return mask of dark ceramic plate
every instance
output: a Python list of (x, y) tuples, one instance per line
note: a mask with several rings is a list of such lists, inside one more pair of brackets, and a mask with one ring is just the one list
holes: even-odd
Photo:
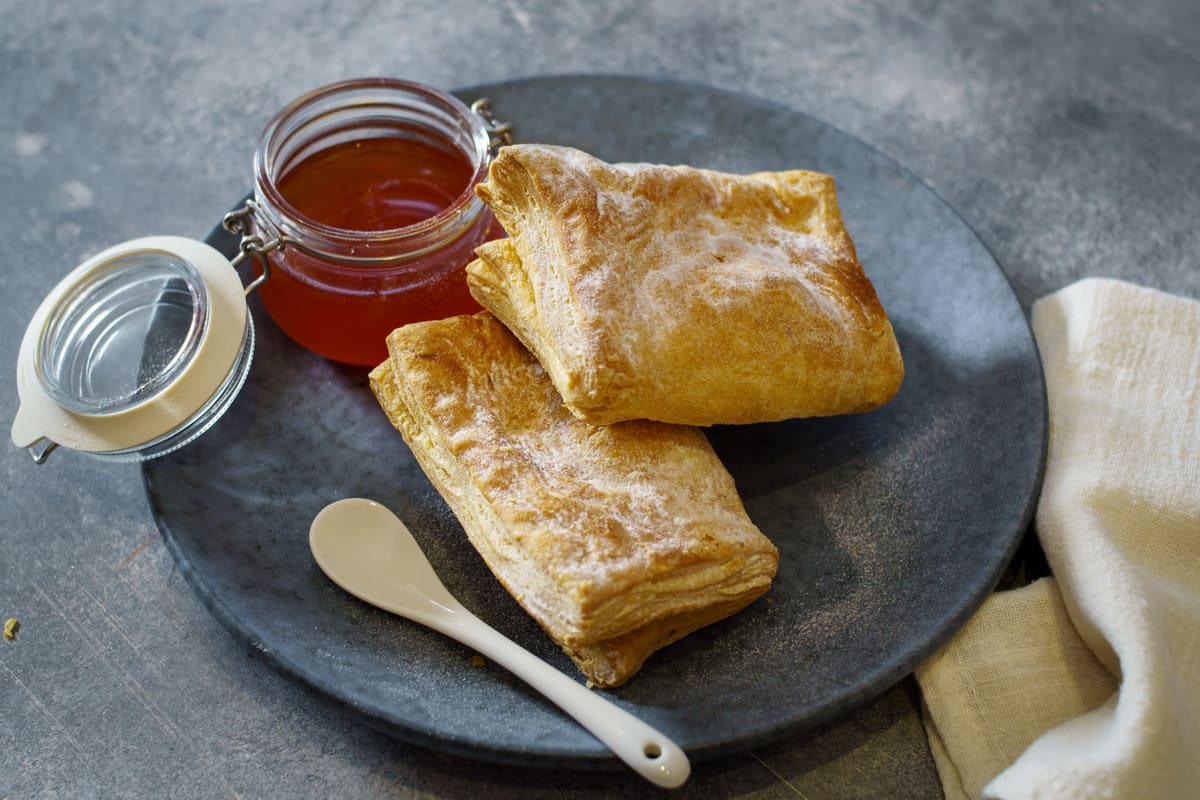
[[(547, 77), (464, 90), (463, 97), (489, 96), (498, 115), (514, 122), (519, 140), (571, 144), (608, 159), (685, 163), (736, 172), (806, 167), (836, 176), (845, 220), (898, 335), (908, 378), (894, 401), (872, 414), (709, 430), (712, 442), (737, 481), (750, 516), (781, 550), (779, 575), (770, 593), (742, 613), (658, 652), (626, 687), (605, 694), (675, 739), (697, 760), (751, 748), (841, 715), (904, 677), (960, 627), (993, 587), (1026, 529), (1041, 475), (1046, 433), (1043, 378), (1027, 321), (999, 266), (961, 218), (916, 178), (868, 146), (814, 119), (765, 102), (705, 87), (629, 77)], [(404, 517), (450, 590), (488, 623), (576, 678), (573, 666), (493, 579), (370, 395), (364, 370), (337, 366), (294, 346), (254, 303), (260, 336), (251, 377), (229, 414), (197, 443), (144, 466), (147, 493), (159, 527), (186, 578), (217, 617), (276, 666), (398, 737), (445, 751), (498, 761), (558, 766), (616, 765), (601, 744), (533, 692), (494, 665), (474, 666), (469, 650), (419, 626), (368, 607), (339, 590), (318, 571), (306, 547), (309, 522), (326, 503), (351, 495), (376, 498)], [(217, 230), (209, 241), (232, 254), (235, 242)]]

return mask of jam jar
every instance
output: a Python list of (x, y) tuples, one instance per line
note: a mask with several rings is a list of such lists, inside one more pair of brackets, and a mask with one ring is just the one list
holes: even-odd
[[(169, 453), (202, 435), (229, 409), (248, 376), (254, 352), (255, 329), (245, 296), (257, 289), (269, 314), (288, 335), (319, 355), (351, 364), (374, 365), (386, 357), (385, 335), (402, 324), (477, 310), (466, 288), (464, 269), (478, 243), (503, 233), (473, 189), (486, 175), (493, 150), (508, 140), (508, 125), (494, 122), (483, 100), (469, 107), (451, 95), (418, 84), (390, 79), (362, 79), (319, 88), (288, 105), (267, 125), (254, 157), (254, 191), (242, 208), (225, 216), (224, 227), (242, 236), (238, 255), (231, 259), (204, 242), (177, 236), (145, 237), (114, 246), (80, 264), (60, 281), (38, 307), (26, 329), (18, 352), (17, 383), (20, 402), (12, 427), (13, 444), (27, 449), (39, 464), (59, 444), (103, 459), (142, 460)], [(246, 260), (259, 264), (258, 275), (244, 285), (236, 267)]]
[(254, 156), (254, 192), (247, 226), (266, 246), (271, 276), (258, 291), (265, 308), (278, 326), (301, 346), (335, 361), (372, 367), (386, 358), (386, 335), (401, 324), (479, 311), (467, 288), (464, 270), (479, 243), (502, 233), (491, 212), (474, 193), (474, 185), (486, 177), (495, 131), (480, 113), (451, 95), (414, 83), (385, 78), (340, 82), (306, 94), (284, 108), (266, 127)]

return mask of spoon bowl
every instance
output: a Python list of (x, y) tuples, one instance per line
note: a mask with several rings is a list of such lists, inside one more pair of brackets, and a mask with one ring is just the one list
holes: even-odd
[(671, 789), (682, 785), (690, 773), (690, 764), (683, 750), (665, 735), (544, 662), (493, 629), (462, 606), (444, 586), (405, 524), (386, 507), (368, 499), (352, 498), (334, 502), (320, 511), (311, 523), (309, 545), (319, 567), (341, 588), (369, 604), (432, 628), (464, 644), (509, 670), (562, 709), (613, 751), (616, 756), (653, 784)]

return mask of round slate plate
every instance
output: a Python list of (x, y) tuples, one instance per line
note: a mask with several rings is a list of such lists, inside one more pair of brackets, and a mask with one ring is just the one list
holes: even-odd
[[(910, 174), (866, 145), (811, 118), (762, 101), (699, 86), (628, 77), (550, 77), (465, 89), (463, 97), (489, 96), (499, 117), (514, 121), (518, 140), (571, 144), (611, 161), (683, 163), (737, 172), (805, 167), (835, 175), (847, 227), (896, 329), (908, 375), (895, 400), (873, 414), (709, 430), (710, 439), (736, 480), (750, 516), (780, 549), (780, 571), (771, 592), (745, 611), (658, 652), (626, 687), (605, 694), (675, 739), (697, 760), (750, 748), (841, 715), (901, 679), (953, 634), (992, 589), (1027, 526), (1041, 477), (1046, 433), (1044, 388), (1038, 355), (1023, 313), (997, 263), (958, 215)], [(442, 750), (497, 761), (569, 767), (618, 765), (597, 740), (494, 664), (475, 665), (467, 648), (354, 600), (320, 574), (307, 549), (308, 523), (326, 503), (348, 496), (374, 497), (404, 517), (450, 590), (486, 622), (576, 678), (575, 668), (494, 580), (377, 406), (361, 369), (335, 365), (294, 346), (252, 302), (261, 337), (250, 379), (229, 414), (197, 443), (144, 466), (145, 485), (156, 521), (182, 572), (217, 618), (279, 668), (399, 737)], [(231, 254), (236, 243), (218, 229), (209, 241)]]

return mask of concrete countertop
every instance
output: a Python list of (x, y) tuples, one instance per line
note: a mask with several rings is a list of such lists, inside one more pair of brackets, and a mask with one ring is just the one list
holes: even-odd
[[(252, 152), (265, 121), (293, 96), (348, 76), (387, 75), (451, 88), (516, 77), (564, 73), (622, 73), (684, 79), (757, 96), (814, 116), (869, 143), (919, 176), (961, 213), (1006, 270), (1022, 305), (1085, 276), (1109, 275), (1200, 299), (1200, 7), (1190, 0), (1036, 2), (829, 0), (818, 2), (557, 2), (546, 0), (412, 4), (367, 2), (131, 3), (103, 0), (31, 4), (0, 0), (0, 363), (12, 376), (22, 330), (40, 298), (75, 264), (112, 243), (157, 232), (202, 237), (250, 186)], [(21, 619), (17, 641), (0, 641), (0, 797), (600, 797), (658, 796), (625, 774), (517, 770), (433, 753), (379, 734), (273, 670), (210, 617), (177, 571), (152, 522), (137, 466), (105, 464), (63, 451), (36, 468), (24, 451), (0, 450), (0, 617)], [(909, 679), (841, 721), (745, 755), (700, 765), (679, 797), (940, 797), (941, 792), (921, 727), (918, 693)], [(18, 400), (12, 380), (0, 384), (0, 412), (11, 421)]]

